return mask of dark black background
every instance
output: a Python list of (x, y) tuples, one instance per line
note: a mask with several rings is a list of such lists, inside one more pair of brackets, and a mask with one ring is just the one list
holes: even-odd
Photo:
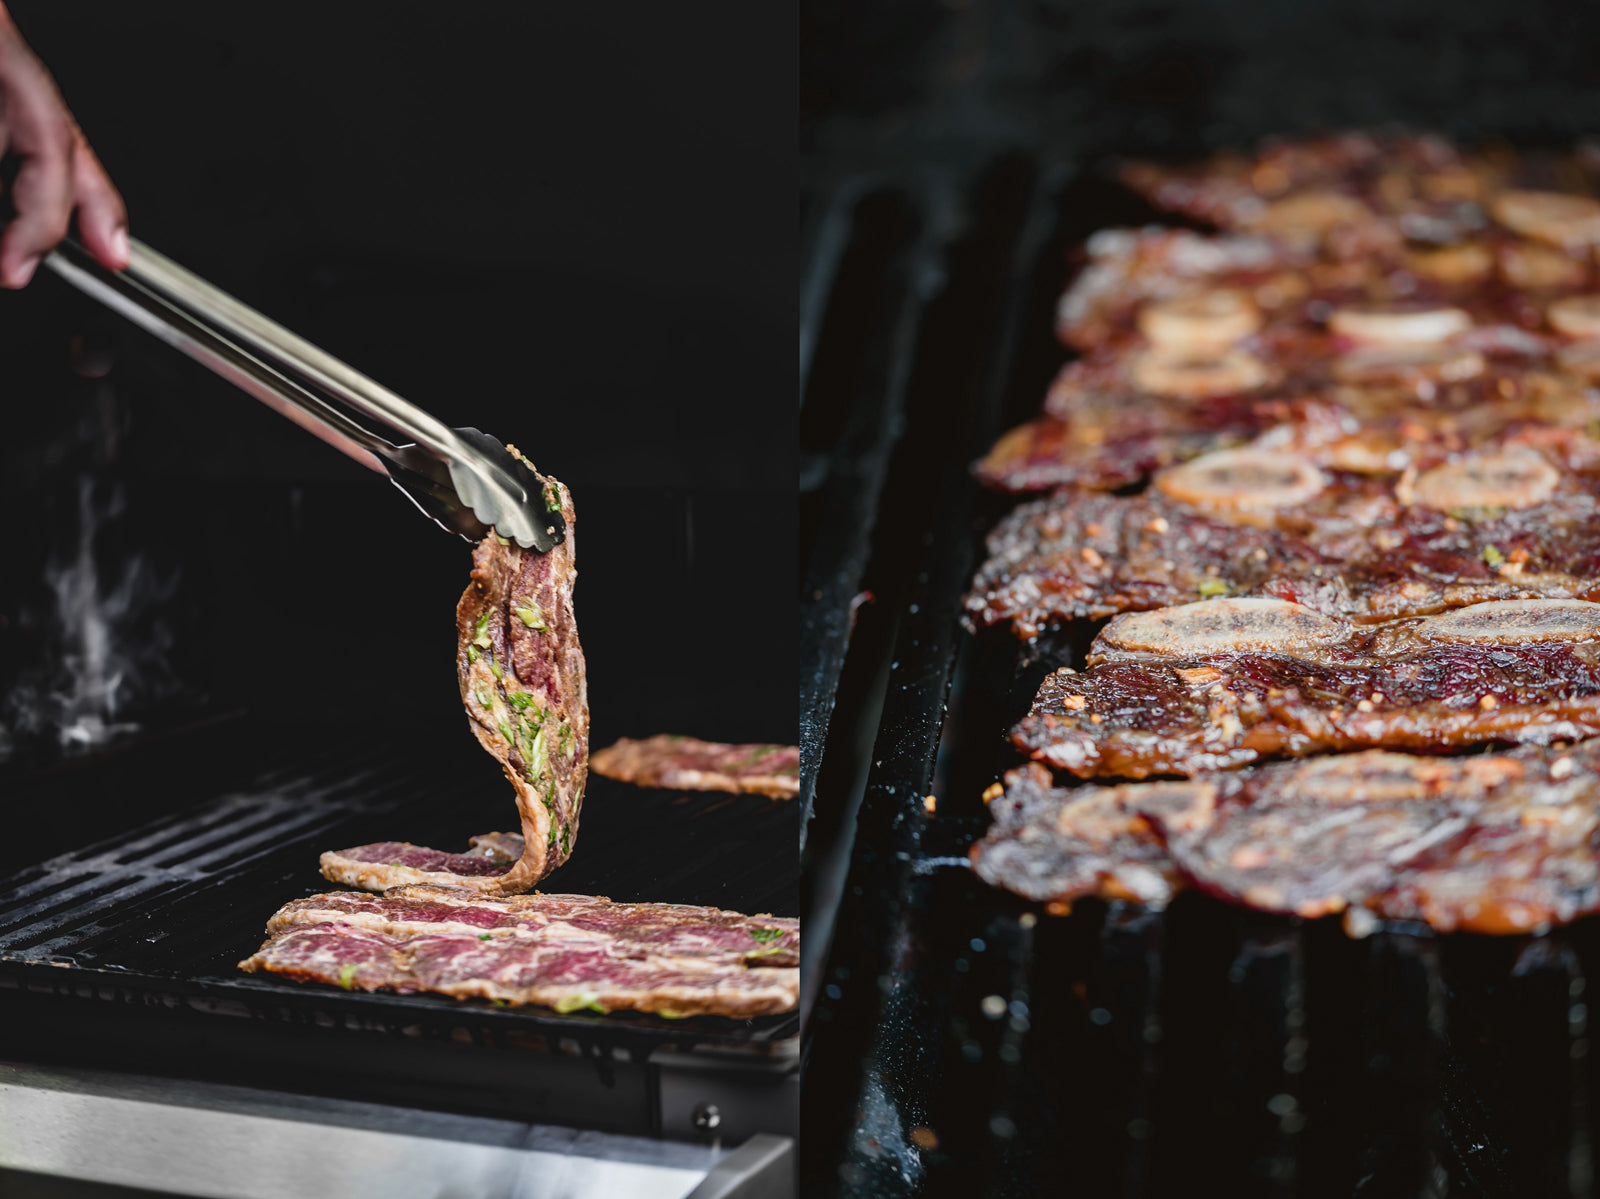
[[(276, 4), (270, 6), (24, 0), (11, 8), (127, 199), (134, 234), (455, 425), (477, 425), (514, 444), (573, 489), (578, 515), (578, 616), (589, 661), (595, 741), (671, 730), (729, 740), (794, 740), (793, 138), (796, 88), (792, 14), (762, 4)], [(79, 478), (122, 489), (127, 506), (98, 540), (104, 578), (113, 582), (134, 552), (178, 589), (123, 629), (136, 640), (169, 635), (173, 685), (129, 692), (151, 728), (172, 708), (245, 709), (261, 721), (363, 722), (465, 733), (454, 688), (452, 608), (465, 581), (469, 547), (428, 525), (391, 487), (41, 272), (24, 294), (0, 296), (0, 498), (0, 691), (55, 652), (41, 565), (73, 543)], [(114, 354), (103, 384), (67, 369), (74, 335)]]
[(824, 160), (848, 147), (861, 159), (914, 158), (937, 140), (1006, 142), (1068, 153), (1188, 153), (1274, 134), (1404, 123), (1471, 138), (1494, 134), (1524, 142), (1568, 140), (1600, 129), (1600, 8), (1551, 0), (804, 0), (801, 83), (802, 148)]

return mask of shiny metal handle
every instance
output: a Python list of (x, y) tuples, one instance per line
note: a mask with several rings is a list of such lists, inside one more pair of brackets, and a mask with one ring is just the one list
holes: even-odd
[(130, 240), (130, 262), (123, 274), (205, 315), (212, 326), (236, 344), (282, 362), (354, 410), (386, 424), (442, 459), (460, 453), (461, 446), (453, 429), (310, 342), (190, 272), (140, 241)]
[(189, 314), (148, 289), (127, 273), (112, 272), (99, 264), (82, 246), (68, 240), (46, 257), (43, 264), (67, 282), (225, 378), (366, 467), (380, 473), (389, 473), (382, 459), (395, 449), (305, 388), (220, 335)]
[[(454, 429), (140, 242), (132, 241), (130, 265), (121, 273), (107, 269), (70, 238), (45, 258), (45, 265), (68, 282), (206, 366), (366, 467), (385, 474), (435, 522), (473, 541), (494, 530), (525, 548), (545, 553), (564, 540), (567, 528), (558, 501), (547, 494), (542, 481), (498, 440), (472, 428)], [(335, 401), (411, 439), (409, 444), (395, 445), (358, 423), (330, 401)]]

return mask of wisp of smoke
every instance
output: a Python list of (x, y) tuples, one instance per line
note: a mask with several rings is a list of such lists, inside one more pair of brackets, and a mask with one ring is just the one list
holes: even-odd
[(172, 635), (160, 612), (177, 590), (178, 573), (159, 578), (142, 555), (134, 554), (104, 579), (96, 553), (97, 536), (125, 510), (121, 489), (111, 489), (104, 499), (97, 498), (94, 481), (87, 477), (80, 479), (77, 538), (69, 550), (46, 563), (46, 581), (54, 598), (53, 609), (43, 627), (44, 661), (26, 672), (0, 703), (0, 761), (12, 753), (18, 740), (51, 737), (67, 752), (81, 752), (138, 729), (138, 723), (121, 717), (131, 706), (171, 692), (177, 686), (168, 661)]

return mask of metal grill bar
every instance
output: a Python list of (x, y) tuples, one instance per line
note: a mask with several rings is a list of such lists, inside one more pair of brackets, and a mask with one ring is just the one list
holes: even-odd
[[(316, 871), (321, 851), (378, 839), (405, 839), (456, 849), (473, 833), (516, 826), (509, 788), (467, 738), (439, 747), (362, 738), (357, 749), (328, 751), (319, 741), (284, 745), (284, 760), (219, 787), (218, 797), (36, 863), (0, 884), (0, 994), (10, 1015), (0, 1036), (0, 1057), (31, 1027), (29, 1054), (142, 1070), (272, 1074), (266, 1085), (330, 1094), (359, 1092), (363, 1081), (408, 1070), (406, 1086), (425, 1093), (432, 1078), (439, 1106), (510, 1103), (553, 1114), (557, 1094), (570, 1100), (571, 1122), (658, 1133), (661, 1080), (703, 1072), (748, 1100), (750, 1115), (784, 1106), (799, 1026), (795, 1015), (748, 1021), (569, 1016), (446, 998), (353, 992), (241, 974), (235, 964), (259, 946), (269, 914), (289, 899), (332, 888)], [(743, 911), (794, 913), (796, 805), (757, 797), (648, 791), (592, 776), (583, 818), (583, 852), (544, 888), (638, 900), (712, 904)], [(523, 1079), (508, 1092), (473, 1092), (471, 1069), (490, 1079), (520, 1068)], [(236, 1061), (172, 1048), (219, 1039), (232, 1043)], [(494, 1052), (496, 1060), (469, 1068), (461, 1045)], [(173, 768), (187, 756), (181, 742), (171, 748)], [(669, 1050), (672, 1066), (651, 1064)], [(697, 1135), (688, 1121), (674, 1135)]]

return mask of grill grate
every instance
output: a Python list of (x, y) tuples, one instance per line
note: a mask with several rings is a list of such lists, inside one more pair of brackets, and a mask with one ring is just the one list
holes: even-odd
[[(797, 1018), (672, 1021), (645, 1016), (578, 1017), (433, 996), (351, 992), (242, 974), (235, 965), (260, 945), (267, 916), (287, 900), (333, 888), (316, 871), (321, 851), (390, 837), (455, 849), (473, 833), (514, 826), (508, 786), (467, 736), (438, 743), (363, 737), (332, 745), (303, 730), (285, 735), (276, 763), (210, 776), (218, 794), (16, 871), (0, 884), (0, 997), (17, 1016), (0, 1035), (0, 1053), (255, 1082), (323, 1093), (366, 1093), (375, 1072), (403, 1084), (430, 1106), (559, 1116), (565, 1122), (639, 1132), (660, 1132), (660, 1053), (687, 1070), (752, 1068), (775, 1082), (793, 1062)], [(794, 914), (796, 805), (744, 797), (642, 790), (591, 775), (582, 821), (583, 852), (551, 878), (544, 889)], [(177, 740), (158, 752), (167, 770), (180, 778), (195, 746)], [(49, 779), (10, 796), (9, 809), (21, 813), (53, 789)], [(64, 793), (90, 788), (115, 762), (79, 769)], [(209, 1061), (205, 1051), (225, 1044), (237, 1058)]]
[[(851, 716), (874, 734), (864, 762), (849, 763), (851, 740), (833, 728), (819, 774), (812, 839), (830, 830), (841, 858), (836, 919), (807, 924), (813, 952), (833, 938), (806, 1024), (809, 1044), (803, 1182), (808, 1193), (1028, 1196), (1065, 1193), (1147, 1196), (1187, 1192), (1199, 1178), (1248, 1196), (1590, 1195), (1594, 1188), (1593, 1056), (1587, 1030), (1587, 978), (1600, 967), (1600, 921), (1542, 938), (1441, 937), (1402, 926), (1353, 942), (1333, 922), (1307, 923), (1239, 910), (1191, 893), (1160, 914), (1091, 902), (1060, 918), (981, 885), (966, 867), (965, 850), (987, 825), (979, 793), (1016, 759), (1000, 735), (1025, 709), (1041, 677), (1059, 665), (1079, 666), (1095, 628), (1084, 625), (1024, 647), (998, 629), (970, 638), (957, 629), (960, 600), (988, 529), (1008, 504), (980, 492), (965, 469), (1002, 429), (1032, 415), (1061, 356), (1051, 332), (1054, 303), (1067, 277), (1067, 249), (1098, 227), (1150, 220), (1150, 210), (1096, 178), (1048, 162), (1012, 155), (913, 189), (913, 217), (936, 229), (940, 288), (928, 298), (898, 369), (909, 381), (903, 397), (884, 391), (866, 400), (906, 416), (887, 471), (875, 526), (857, 532), (864, 584), (879, 598), (876, 636), (856, 635), (839, 678), (883, 678), (881, 709), (858, 701)], [(869, 334), (886, 347), (906, 340), (882, 319)], [(838, 783), (856, 771), (865, 779), (858, 792)], [(806, 911), (831, 913), (823, 895)], [(828, 353), (826, 321), (816, 359)]]

